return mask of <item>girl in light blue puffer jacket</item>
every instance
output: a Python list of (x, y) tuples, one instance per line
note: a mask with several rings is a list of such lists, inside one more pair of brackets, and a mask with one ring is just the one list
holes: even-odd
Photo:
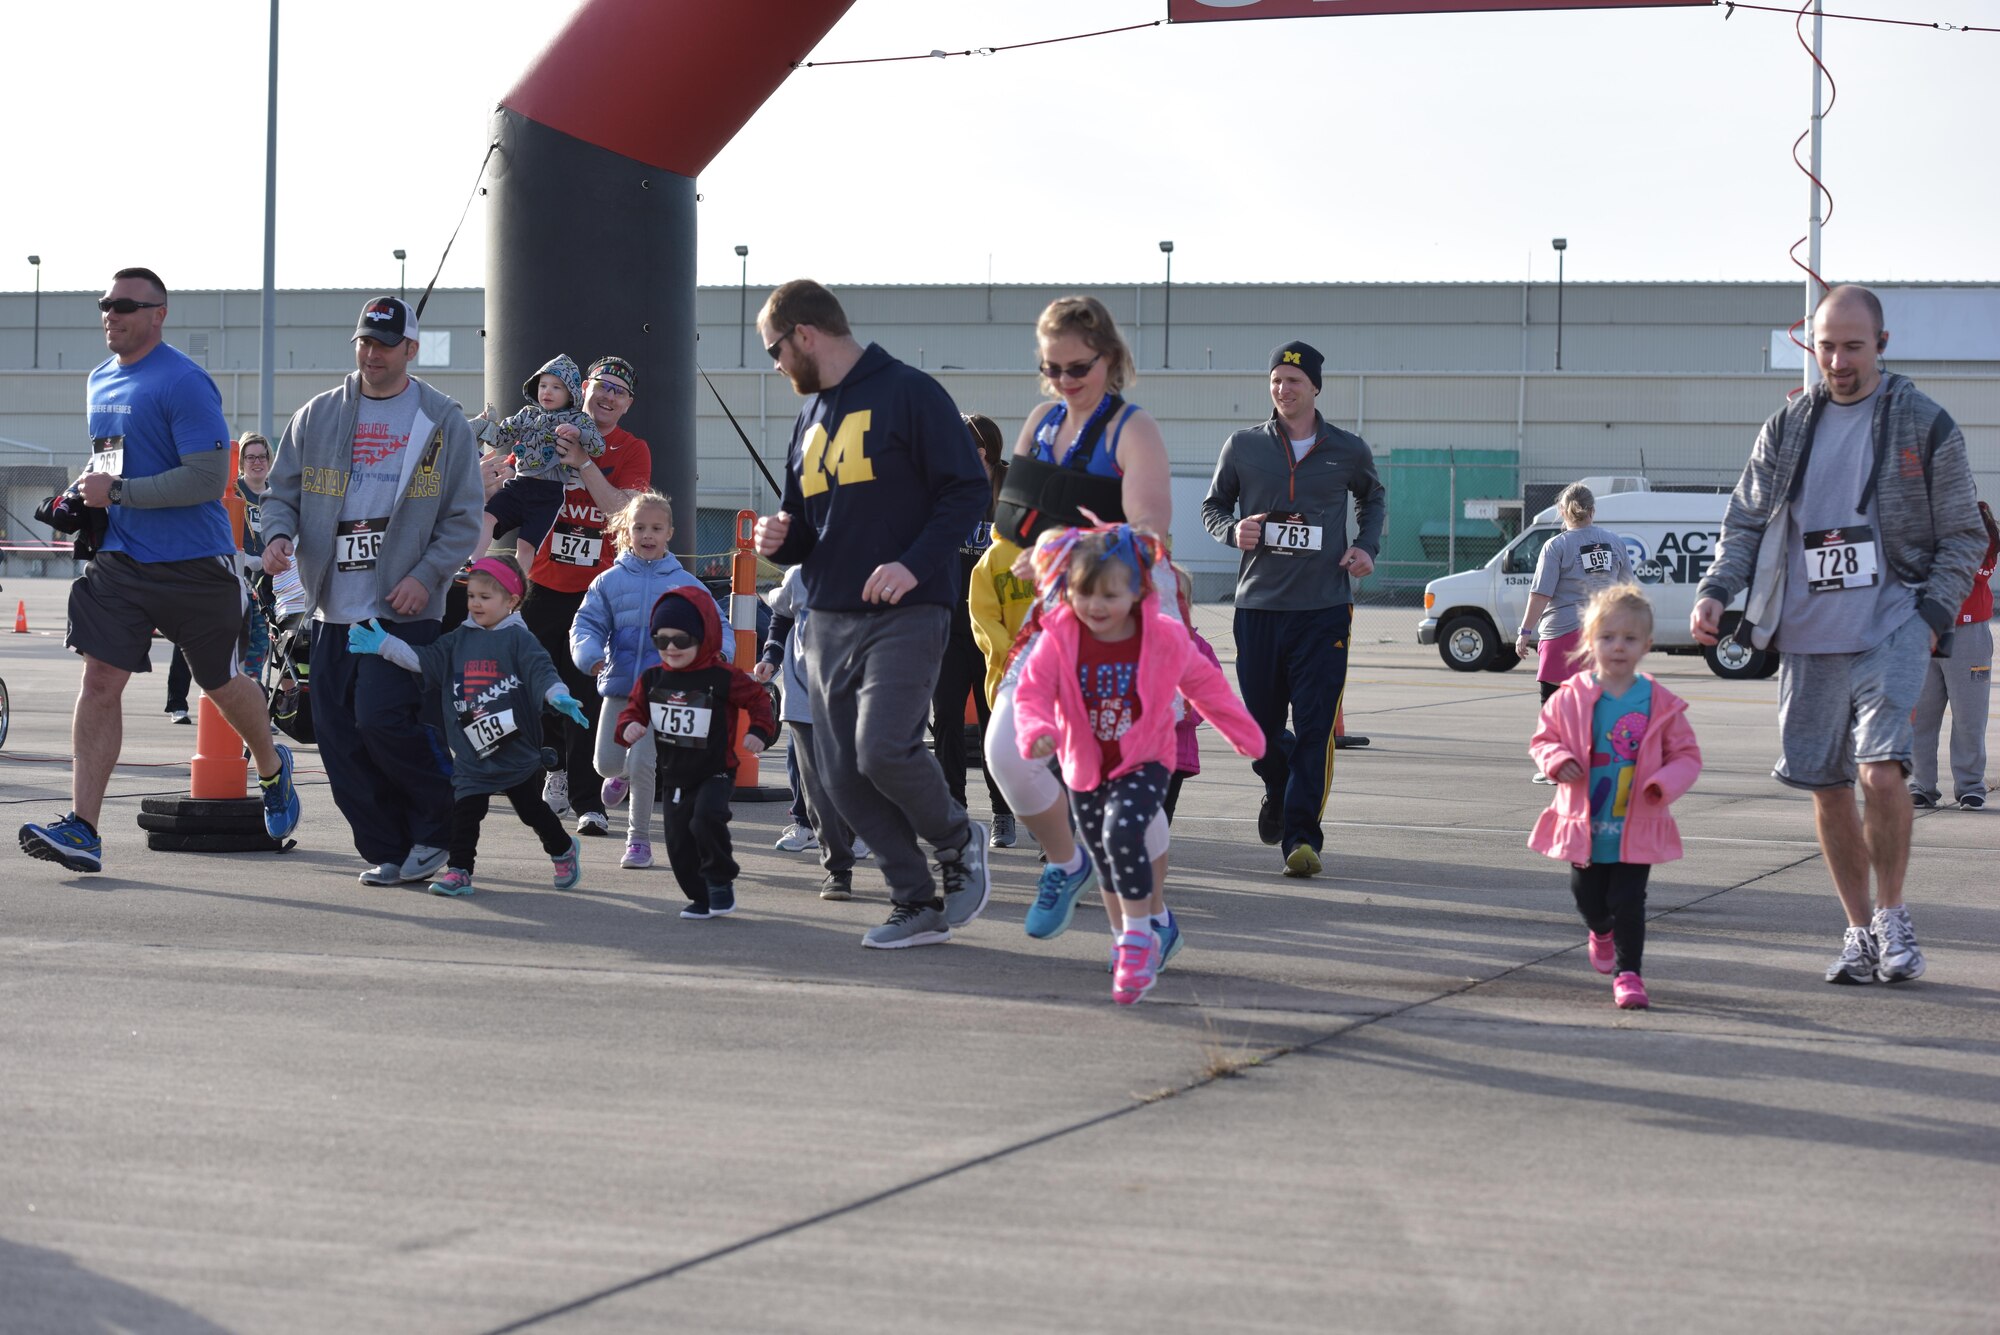
[[(653, 605), (672, 587), (706, 588), (667, 548), (674, 531), (670, 499), (651, 489), (638, 494), (605, 525), (619, 554), (613, 565), (593, 580), (574, 619), (569, 637), (572, 657), (578, 669), (595, 675), (602, 706), (596, 737), (596, 769), (604, 777), (603, 798), (608, 811), (630, 793), (626, 850), (620, 866), (633, 869), (651, 866), (650, 822), (654, 803), (656, 755), (650, 733), (627, 749), (616, 741), (616, 719), (641, 671), (661, 661), (648, 632)], [(733, 658), (734, 635), (720, 606), (724, 659)]]

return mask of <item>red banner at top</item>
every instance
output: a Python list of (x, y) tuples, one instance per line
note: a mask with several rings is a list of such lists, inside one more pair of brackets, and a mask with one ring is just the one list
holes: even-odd
[(1715, 0), (1168, 0), (1169, 22), (1233, 21), (1237, 20), (1426, 13), (1633, 8), (1711, 5)]

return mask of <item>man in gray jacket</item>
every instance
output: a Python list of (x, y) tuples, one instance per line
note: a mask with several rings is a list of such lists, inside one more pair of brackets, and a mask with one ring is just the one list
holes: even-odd
[(313, 612), (311, 647), (313, 720), (333, 799), (352, 828), (357, 849), (371, 865), (359, 878), (370, 886), (426, 880), (446, 863), (452, 796), (441, 744), (427, 723), (435, 718), (416, 678), (380, 658), (348, 652), (347, 627), (372, 618), (411, 646), (428, 645), (440, 635), (446, 588), (477, 542), (482, 504), (476, 440), (458, 404), (408, 373), (420, 342), (416, 315), (402, 300), (382, 296), (365, 305), (354, 336), (357, 373), (306, 403), (288, 425), (275, 455), (264, 512), (264, 569), (274, 576), (296, 563)]
[[(1813, 795), (1818, 840), (1848, 921), (1841, 952), (1824, 974), (1829, 983), (1901, 982), (1918, 978), (1926, 965), (1903, 900), (1913, 809), (1905, 787), (1913, 755), (1912, 715), (1932, 653), (1950, 632), (1985, 547), (1964, 439), (1952, 418), (1903, 376), (1883, 373), (1879, 356), (1889, 343), (1879, 299), (1864, 287), (1844, 286), (1829, 290), (1814, 315), (1813, 349), (1823, 380), (1766, 421), (1724, 516), (1720, 539), (1691, 615), (1691, 633), (1702, 644), (1716, 643), (1726, 603), (1747, 586), (1751, 591), (1736, 635), (1781, 651), (1779, 720), (1782, 752), (1774, 777)], [(1865, 818), (1853, 795), (1857, 774), (1865, 796)]]
[[(1387, 497), (1365, 441), (1328, 423), (1316, 411), (1324, 358), (1311, 346), (1294, 340), (1272, 352), (1269, 383), (1275, 413), (1264, 424), (1232, 433), (1222, 450), (1202, 511), (1204, 525), (1217, 540), (1242, 550), (1233, 624), (1242, 701), (1265, 733), (1265, 755), (1252, 766), (1266, 787), (1258, 817), (1258, 834), (1265, 844), (1282, 844), (1286, 876), (1308, 877), (1321, 871), (1322, 816), (1333, 772), (1333, 732), (1345, 684), (1353, 602), (1348, 576), (1364, 577), (1372, 571), (1384, 523)], [(1357, 532), (1350, 546), (1345, 528), (1348, 495), (1357, 503)], [(1283, 745), (1288, 710), (1292, 720), (1293, 744)]]

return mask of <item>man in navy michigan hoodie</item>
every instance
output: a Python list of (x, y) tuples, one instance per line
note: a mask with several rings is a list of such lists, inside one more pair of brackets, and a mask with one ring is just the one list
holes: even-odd
[[(927, 375), (854, 338), (838, 300), (816, 281), (794, 279), (773, 291), (756, 319), (767, 353), (805, 399), (791, 438), (782, 510), (757, 521), (758, 551), (782, 564), (798, 563), (810, 618), (803, 643), (812, 716), (814, 760), (843, 819), (873, 849), (895, 901), (888, 921), (864, 935), (868, 948), (898, 948), (943, 942), (982, 911), (990, 891), (986, 832), (952, 797), (924, 736), (936, 675), (946, 647), (950, 606), (962, 598), (956, 553), (963, 534), (984, 518), (991, 495), (986, 473), (948, 393)], [(942, 897), (918, 839), (936, 850)]]

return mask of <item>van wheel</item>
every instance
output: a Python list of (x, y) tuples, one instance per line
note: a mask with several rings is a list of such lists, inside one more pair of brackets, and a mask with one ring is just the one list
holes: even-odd
[(1736, 617), (1724, 621), (1719, 642), (1713, 646), (1705, 646), (1702, 651), (1710, 670), (1717, 676), (1727, 680), (1754, 680), (1766, 677), (1776, 670), (1778, 654), (1739, 643), (1732, 638), (1736, 625)]
[(1485, 671), (1498, 673), (1511, 671), (1526, 661), (1513, 651), (1513, 645), (1497, 645), (1493, 658), (1486, 666)]
[(1473, 672), (1487, 670), (1500, 650), (1497, 633), (1489, 620), (1475, 613), (1462, 613), (1450, 618), (1440, 627), (1437, 643), (1441, 658), (1448, 667), (1458, 672)]
[(1765, 662), (1757, 674), (1758, 679), (1769, 678), (1778, 672), (1781, 660), (1781, 654), (1775, 651), (1764, 651)]

